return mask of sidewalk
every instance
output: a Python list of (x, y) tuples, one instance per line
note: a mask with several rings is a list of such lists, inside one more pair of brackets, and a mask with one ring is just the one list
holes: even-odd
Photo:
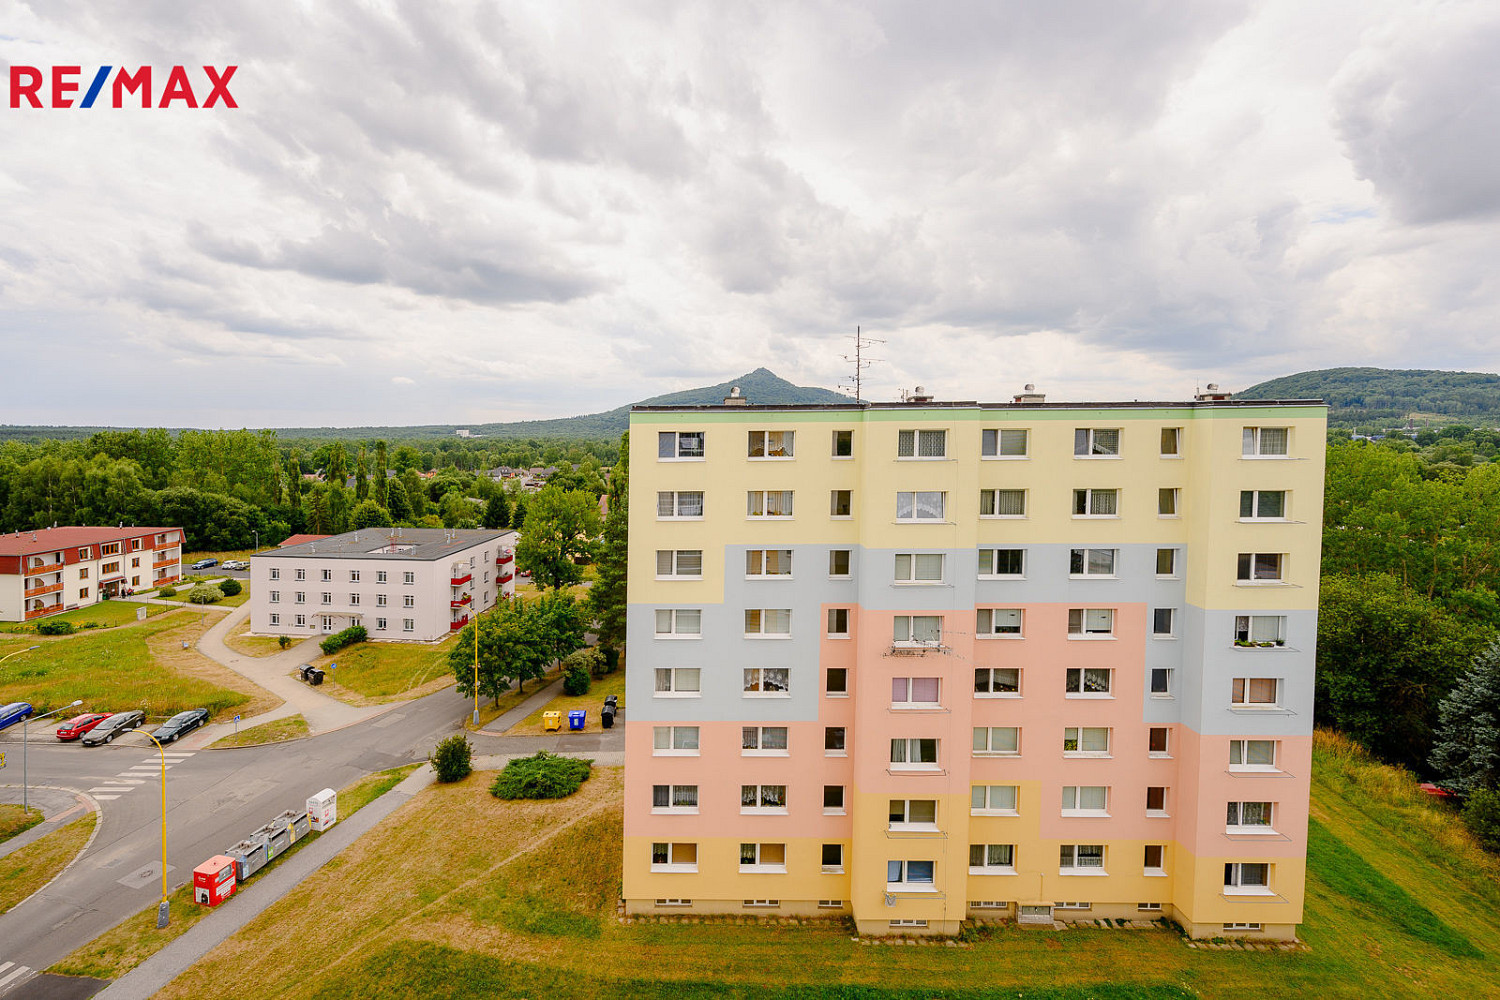
[[(44, 821), (21, 834), (0, 843), (0, 859), (41, 838), (92, 810), (94, 805), (85, 797), (69, 790), (47, 786), (32, 785), (27, 796), (31, 808), (40, 810), (44, 816)], [(23, 798), (22, 789), (19, 785), (0, 785), (0, 803), (20, 804)]]
[(523, 702), (486, 723), (486, 729), (475, 731), (474, 735), (493, 736), (505, 736), (507, 730), (549, 702), (556, 694), (555, 689), (562, 679), (560, 675), (536, 691), (533, 695), (527, 697)]
[[(244, 890), (142, 964), (94, 996), (111, 1000), (147, 1000), (306, 879), (435, 780), (430, 764), (424, 765), (393, 788), (271, 871), (248, 882)], [(487, 755), (473, 758), (474, 770), (498, 770), (516, 755)], [(591, 757), (600, 766), (622, 766), (624, 752), (566, 755)]]

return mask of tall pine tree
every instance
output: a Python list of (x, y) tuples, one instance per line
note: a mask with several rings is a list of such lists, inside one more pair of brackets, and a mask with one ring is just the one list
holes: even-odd
[(1431, 762), (1440, 779), (1440, 786), (1467, 796), (1481, 789), (1500, 790), (1500, 643), (1495, 643), (1477, 655), (1468, 670), (1441, 703)]

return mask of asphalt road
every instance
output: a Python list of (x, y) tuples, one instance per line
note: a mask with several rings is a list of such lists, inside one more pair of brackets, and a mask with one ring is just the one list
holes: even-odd
[[(162, 895), (160, 755), (142, 734), (130, 734), (99, 748), (57, 744), (49, 728), (33, 733), (29, 753), (29, 783), (63, 787), (87, 793), (99, 801), (102, 817), (94, 842), (72, 868), (40, 894), (0, 917), (0, 996), (26, 997), (46, 983), (31, 977)], [(191, 870), (288, 809), (303, 810), (308, 796), (326, 787), (340, 788), (368, 773), (425, 759), (436, 742), (459, 730), (471, 704), (449, 688), (349, 728), (308, 739), (264, 747), (226, 750), (196, 750), (193, 736), (167, 749), (167, 883), (170, 889), (191, 880)], [(606, 734), (551, 737), (545, 740), (473, 737), (476, 754), (563, 748), (586, 751), (623, 748), (623, 732), (618, 728)], [(8, 767), (0, 773), (0, 784), (20, 784), (20, 746), (6, 744)]]

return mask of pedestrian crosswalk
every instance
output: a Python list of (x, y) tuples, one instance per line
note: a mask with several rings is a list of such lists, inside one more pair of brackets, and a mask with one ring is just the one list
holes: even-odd
[(7, 961), (0, 963), (0, 996), (30, 979), (36, 974), (30, 967)]
[[(145, 759), (98, 786), (88, 789), (89, 794), (97, 800), (109, 801), (114, 800), (142, 785), (160, 780), (163, 764), (159, 755)], [(193, 756), (194, 752), (165, 752), (165, 766), (167, 770)]]

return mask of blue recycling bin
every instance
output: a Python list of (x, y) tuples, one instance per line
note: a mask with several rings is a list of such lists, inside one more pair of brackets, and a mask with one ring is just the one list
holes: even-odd
[(586, 710), (569, 710), (568, 715), (569, 731), (581, 731), (585, 728), (586, 722)]

